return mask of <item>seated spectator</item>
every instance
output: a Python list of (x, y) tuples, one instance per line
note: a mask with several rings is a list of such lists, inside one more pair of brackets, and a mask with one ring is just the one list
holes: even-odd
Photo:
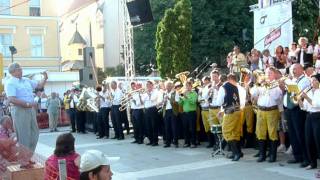
[(81, 158), (80, 169), (81, 173), (80, 178), (80, 180), (97, 180), (95, 179), (102, 180), (111, 180), (113, 174), (111, 170), (110, 163), (112, 161), (114, 161), (110, 158), (106, 157), (102, 152), (95, 150), (88, 150), (83, 154)]
[(17, 145), (17, 143), (14, 132), (13, 128), (13, 124), (11, 119), (9, 116), (5, 115), (5, 116), (1, 117), (0, 122), (0, 176), (1, 178), (1, 174), (5, 172), (7, 166), (14, 162), (18, 162), (21, 166), (21, 168), (31, 168), (34, 163), (34, 162), (29, 161), (30, 158), (32, 154), (31, 152), (21, 146)]
[(79, 154), (75, 152), (75, 139), (71, 133), (67, 133), (59, 135), (56, 141), (56, 147), (54, 151), (54, 154), (49, 157), (46, 161), (45, 166), (45, 180), (58, 179), (59, 179), (59, 175), (58, 162), (61, 159), (65, 159), (66, 161), (67, 178), (70, 179), (79, 179), (80, 174), (79, 172), (80, 156)]

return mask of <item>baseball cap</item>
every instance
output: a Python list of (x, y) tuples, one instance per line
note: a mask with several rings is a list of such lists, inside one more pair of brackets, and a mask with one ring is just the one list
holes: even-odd
[(117, 157), (108, 157), (103, 153), (101, 151), (95, 150), (87, 150), (81, 157), (80, 168), (80, 172), (87, 172), (96, 168), (103, 165), (109, 165), (113, 162), (117, 161), (121, 158)]

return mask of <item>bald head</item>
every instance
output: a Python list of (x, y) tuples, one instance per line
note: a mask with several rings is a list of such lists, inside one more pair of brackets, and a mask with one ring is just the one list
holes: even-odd
[(302, 65), (297, 63), (293, 64), (293, 74), (295, 78), (299, 78), (302, 74), (303, 76), (304, 71)]

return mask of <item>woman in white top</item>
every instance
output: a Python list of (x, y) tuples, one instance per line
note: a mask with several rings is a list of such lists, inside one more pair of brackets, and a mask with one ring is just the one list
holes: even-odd
[(317, 75), (312, 76), (312, 82), (311, 87), (305, 90), (301, 95), (301, 100), (299, 100), (299, 103), (300, 107), (308, 112), (305, 124), (305, 140), (309, 166), (306, 167), (306, 169), (315, 169), (317, 166), (317, 159), (318, 155), (320, 152), (320, 91), (319, 86), (320, 78), (320, 74), (315, 74)]
[(43, 92), (41, 96), (40, 105), (41, 112), (45, 112), (43, 113), (47, 112), (47, 105), (46, 107), (47, 102), (48, 98), (47, 100), (47, 95)]

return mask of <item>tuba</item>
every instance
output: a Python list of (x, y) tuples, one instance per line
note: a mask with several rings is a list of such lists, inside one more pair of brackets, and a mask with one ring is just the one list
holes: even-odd
[(187, 77), (190, 73), (189, 71), (186, 71), (179, 73), (175, 75), (175, 78), (179, 79), (183, 86), (179, 91), (179, 94), (183, 94), (183, 93), (185, 90), (185, 82), (187, 81)]
[(133, 95), (136, 93), (142, 93), (146, 92), (146, 88), (140, 88), (138, 89), (129, 91), (129, 92), (125, 94), (121, 100), (121, 104), (119, 110), (120, 111), (124, 111), (128, 106), (132, 98), (132, 94)]
[(79, 98), (79, 102), (77, 106), (77, 109), (80, 111), (84, 111), (99, 112), (99, 110), (96, 99), (98, 97), (96, 93), (95, 93), (93, 89), (89, 88), (83, 88)]

